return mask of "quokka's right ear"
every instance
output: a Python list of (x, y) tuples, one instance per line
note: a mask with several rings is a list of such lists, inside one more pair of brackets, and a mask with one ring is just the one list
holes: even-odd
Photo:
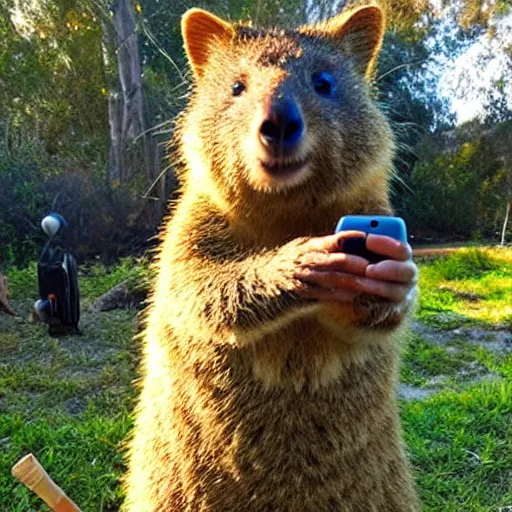
[(376, 59), (381, 49), (386, 25), (385, 13), (378, 3), (372, 0), (368, 4), (345, 10), (338, 15), (326, 21), (316, 25), (303, 27), (299, 30), (305, 33), (315, 35), (329, 39), (351, 56), (356, 69), (368, 79), (372, 78)]
[(211, 46), (215, 41), (228, 42), (234, 37), (234, 30), (232, 25), (207, 11), (198, 8), (194, 8), (187, 11), (183, 16), (181, 22), (181, 29), (186, 53), (191, 67), (197, 79), (203, 75), (204, 70), (209, 58), (211, 50)]

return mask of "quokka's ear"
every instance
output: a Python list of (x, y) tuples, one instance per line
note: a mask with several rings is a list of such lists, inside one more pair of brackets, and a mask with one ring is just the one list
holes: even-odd
[(356, 70), (362, 74), (368, 79), (372, 77), (376, 59), (381, 48), (385, 30), (385, 16), (383, 11), (377, 4), (371, 4), (350, 9), (320, 24), (302, 27), (301, 32), (324, 37), (332, 40), (347, 52), (353, 59)]
[(211, 45), (215, 40), (228, 42), (234, 37), (234, 30), (232, 25), (207, 11), (200, 9), (194, 8), (185, 12), (181, 21), (181, 29), (186, 53), (191, 67), (196, 78), (201, 77), (210, 54), (211, 49)]

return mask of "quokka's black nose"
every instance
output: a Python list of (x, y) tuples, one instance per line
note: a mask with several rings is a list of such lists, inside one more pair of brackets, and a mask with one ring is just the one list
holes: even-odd
[(270, 105), (265, 119), (260, 127), (260, 138), (263, 145), (277, 156), (284, 156), (293, 152), (299, 145), (303, 137), (304, 131), (304, 122), (296, 102), (291, 99), (286, 98), (275, 101)]

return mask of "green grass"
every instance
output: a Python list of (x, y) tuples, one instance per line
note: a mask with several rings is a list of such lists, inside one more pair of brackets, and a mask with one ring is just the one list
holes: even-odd
[[(420, 265), (420, 307), (417, 317), (432, 325), (450, 328), (462, 325), (480, 325), (512, 327), (512, 249), (464, 249), (454, 254), (436, 261)], [(467, 294), (473, 295), (475, 300), (468, 300)]]
[(122, 258), (118, 264), (108, 269), (98, 263), (81, 270), (81, 292), (85, 296), (91, 299), (97, 298), (117, 284), (123, 281), (128, 280), (138, 286), (147, 286), (151, 280), (151, 276), (147, 259), (143, 258), (136, 259), (128, 258)]
[[(119, 480), (125, 469), (122, 448), (132, 425), (132, 409), (136, 393), (133, 383), (140, 350), (133, 338), (136, 331), (136, 312), (129, 310), (90, 314), (87, 309), (94, 299), (121, 281), (147, 282), (150, 278), (146, 260), (125, 259), (108, 269), (96, 264), (81, 269), (80, 286), (83, 299), (82, 337), (50, 339), (44, 326), (29, 324), (25, 320), (37, 291), (34, 266), (21, 270), (11, 270), (8, 275), (13, 305), (22, 317), (15, 319), (0, 315), (0, 511), (49, 511), (38, 498), (11, 477), (10, 468), (23, 455), (32, 451), (54, 479), (85, 512), (116, 511), (123, 498)], [(491, 339), (493, 328), (510, 326), (512, 297), (512, 254), (510, 250), (463, 250), (447, 258), (422, 263), (420, 271), (421, 299), (417, 317), (428, 325), (429, 336), (421, 332), (411, 336), (405, 346), (401, 380), (405, 384), (434, 393), (428, 400), (400, 401), (405, 438), (413, 465), (419, 490), (427, 512), (498, 512), (499, 507), (512, 506), (512, 351), (495, 350), (490, 339), (470, 344), (463, 331), (459, 336), (446, 338), (447, 329), (461, 326), (487, 328)]]
[[(123, 258), (116, 264), (108, 268), (98, 263), (93, 263), (85, 266), (81, 265), (79, 269), (80, 288), (81, 296), (87, 300), (92, 300), (98, 297), (116, 285), (126, 280), (146, 285), (151, 278), (148, 260), (144, 258)], [(34, 263), (27, 267), (22, 269), (11, 268), (8, 273), (8, 281), (10, 296), (13, 300), (37, 296), (37, 281), (34, 277), (37, 273), (36, 264)]]
[(125, 260), (108, 271), (97, 264), (81, 272), (80, 285), (83, 301), (81, 326), (85, 335), (55, 339), (49, 337), (45, 326), (25, 322), (37, 289), (34, 265), (27, 269), (10, 271), (8, 276), (13, 305), (21, 317), (14, 319), (0, 315), (0, 508), (1, 512), (49, 510), (33, 493), (12, 478), (9, 470), (17, 460), (29, 452), (34, 453), (52, 477), (84, 511), (116, 511), (122, 500), (119, 478), (125, 470), (121, 445), (129, 433), (132, 422), (131, 413), (136, 392), (133, 383), (138, 356), (138, 346), (133, 340), (136, 330), (136, 312), (132, 310), (94, 314), (87, 312), (87, 304), (120, 281), (147, 276), (147, 266)]
[(461, 393), (447, 392), (441, 393), (423, 402), (402, 403), (401, 409), (405, 432), (405, 440), (410, 454), (422, 500), (427, 511), (454, 512), (498, 511), (500, 507), (510, 506), (512, 502), (512, 382), (496, 383), (474, 386)]
[(485, 339), (480, 344), (468, 343), (463, 334), (450, 340), (444, 337), (444, 331), (459, 327), (488, 329), (490, 338), (496, 328), (512, 328), (512, 249), (464, 249), (447, 257), (420, 264), (420, 283), (421, 295), (417, 318), (431, 327), (440, 329), (436, 344), (423, 339), (421, 335), (411, 336), (405, 346), (401, 382), (423, 388), (444, 389), (425, 401), (401, 402), (401, 410), (406, 443), (414, 466), (418, 487), (426, 511), (447, 512), (497, 512), (500, 507), (512, 506), (512, 351), (495, 351)]
[(3, 414), (0, 418), (0, 434), (3, 446), (0, 455), (0, 489), (2, 489), (2, 510), (22, 511), (49, 510), (24, 487), (14, 482), (7, 470), (17, 458), (29, 452), (34, 453), (52, 477), (73, 499), (85, 511), (98, 511), (115, 510), (122, 498), (117, 479), (124, 469), (122, 456), (118, 447), (129, 431), (132, 422), (126, 413), (108, 414), (89, 406), (79, 418), (65, 414), (40, 412), (29, 417), (21, 413)]
[[(476, 349), (469, 347), (459, 350), (453, 345), (448, 347), (427, 342), (419, 336), (414, 334), (406, 345), (403, 357), (403, 363), (401, 375), (401, 382), (412, 385), (424, 387), (431, 387), (435, 385), (439, 377), (449, 378), (452, 385), (456, 384), (457, 380), (462, 380), (472, 375), (477, 376), (480, 370), (489, 371), (488, 367), (483, 365), (475, 365), (476, 359), (474, 353)], [(462, 372), (463, 379), (458, 378)]]

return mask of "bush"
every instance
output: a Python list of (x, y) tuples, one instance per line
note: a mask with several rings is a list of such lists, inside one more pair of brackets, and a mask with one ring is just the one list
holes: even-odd
[(50, 156), (43, 146), (35, 140), (27, 138), (12, 149), (0, 143), (0, 249), (0, 266), (23, 266), (36, 259), (46, 239), (40, 225), (41, 219), (52, 210), (58, 211), (67, 219), (70, 228), (60, 237), (61, 243), (73, 252), (79, 261), (97, 256), (107, 263), (121, 256), (135, 254), (148, 246), (150, 237), (155, 234), (160, 218), (152, 203), (138, 197), (127, 187), (110, 188), (97, 168), (99, 164), (92, 162), (87, 165), (77, 159)]
[(24, 145), (26, 150), (13, 154), (4, 146), (0, 148), (0, 211), (0, 264), (24, 264), (35, 257), (39, 243), (38, 225), (41, 217), (41, 212), (45, 211), (51, 203), (49, 194), (44, 185), (44, 176), (46, 167), (50, 164), (50, 160), (40, 145), (33, 141)]
[(137, 197), (124, 187), (112, 189), (99, 180), (94, 180), (83, 174), (76, 172), (55, 177), (47, 182), (47, 189), (52, 197), (59, 194), (56, 209), (65, 217), (69, 224), (69, 229), (65, 236), (65, 244), (74, 250), (79, 260), (99, 257), (103, 262), (108, 263), (122, 256), (138, 253), (149, 244), (148, 240), (155, 232), (158, 220), (151, 209), (151, 203)]
[(490, 145), (481, 134), (463, 134), (455, 135), (455, 140), (440, 136), (431, 138), (424, 143), (418, 163), (412, 173), (408, 184), (412, 191), (405, 201), (405, 216), (412, 234), (418, 237), (429, 235), (463, 239), (486, 238), (494, 238), (501, 227), (504, 215), (504, 211), (507, 173)]

